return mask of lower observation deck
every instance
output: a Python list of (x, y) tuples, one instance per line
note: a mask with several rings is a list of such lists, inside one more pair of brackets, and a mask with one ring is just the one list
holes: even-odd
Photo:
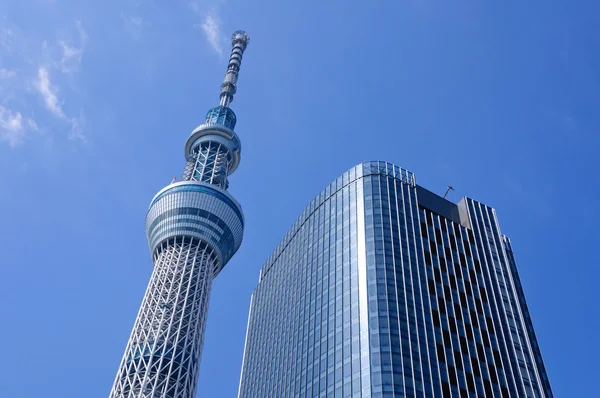
[(215, 276), (234, 254), (241, 245), (244, 223), (243, 214), (239, 205), (228, 192), (213, 185), (196, 181), (184, 181), (169, 185), (158, 192), (151, 202), (146, 218), (146, 231), (151, 252), (153, 253), (161, 247), (161, 243), (171, 238), (185, 236), (197, 238), (213, 247), (220, 263), (215, 272)]

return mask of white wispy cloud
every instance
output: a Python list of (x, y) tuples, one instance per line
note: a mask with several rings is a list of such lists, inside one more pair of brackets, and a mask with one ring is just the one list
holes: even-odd
[(60, 45), (62, 50), (61, 67), (62, 72), (67, 73), (73, 71), (78, 66), (81, 61), (82, 55), (82, 49), (71, 46), (64, 41), (60, 41)]
[(4, 68), (0, 68), (0, 80), (5, 80), (12, 79), (16, 77), (16, 71), (14, 70), (9, 70)]
[(142, 18), (138, 16), (133, 16), (135, 17), (130, 17), (129, 19), (132, 24), (136, 26), (140, 26), (142, 25), (144, 21), (143, 18)]
[(192, 11), (196, 14), (201, 14), (202, 12), (202, 8), (200, 2), (196, 0), (194, 0), (189, 2), (189, 6)]
[(218, 55), (222, 57), (223, 53), (221, 35), (220, 25), (218, 21), (217, 17), (209, 14), (205, 16), (204, 22), (200, 26), (204, 33), (209, 44)]
[(38, 76), (34, 85), (41, 96), (47, 109), (58, 118), (69, 123), (71, 127), (71, 131), (69, 138), (74, 139), (85, 140), (83, 132), (83, 126), (84, 118), (82, 109), (79, 117), (71, 117), (67, 115), (63, 109), (62, 104), (58, 96), (58, 89), (52, 84), (48, 70), (42, 66), (38, 70)]
[(0, 140), (6, 141), (12, 148), (22, 143), (27, 132), (38, 130), (37, 124), (31, 118), (24, 118), (20, 112), (12, 111), (4, 106), (0, 105)]
[(121, 17), (125, 29), (128, 33), (130, 37), (134, 40), (138, 41), (143, 39), (146, 31), (152, 27), (152, 22), (148, 19), (143, 17), (138, 14), (131, 14), (121, 13)]
[(84, 124), (85, 122), (85, 118), (83, 110), (80, 110), (80, 114), (79, 117), (74, 117), (70, 119), (71, 128), (71, 132), (69, 136), (70, 139), (80, 140), (81, 141), (86, 142), (86, 139), (83, 133)]
[(88, 37), (80, 21), (76, 21), (76, 25), (79, 37), (78, 39), (79, 43), (78, 46), (71, 44), (64, 40), (59, 41), (62, 53), (62, 55), (60, 62), (61, 71), (64, 73), (68, 73), (77, 70), (81, 62), (84, 50), (87, 43)]
[(5, 51), (9, 53), (11, 53), (13, 49), (14, 33), (12, 29), (8, 28), (2, 28), (0, 31), (0, 47)]
[(42, 97), (46, 106), (46, 108), (59, 118), (67, 118), (58, 99), (57, 90), (50, 81), (48, 70), (42, 66), (38, 70), (38, 76), (35, 85), (36, 88)]
[(203, 1), (196, 0), (189, 1), (189, 6), (193, 13), (202, 18), (203, 22), (200, 24), (195, 24), (194, 27), (203, 31), (205, 38), (210, 47), (221, 57), (223, 54), (223, 47), (224, 39), (221, 33), (221, 22), (218, 10), (224, 1), (222, 0), (215, 0), (211, 2), (211, 8), (207, 8)]
[[(84, 111), (76, 106), (79, 91), (79, 79), (73, 72), (79, 70), (88, 42), (88, 36), (81, 21), (76, 20), (65, 26), (49, 31), (41, 26), (39, 30), (27, 30), (5, 16), (0, 16), (0, 93), (0, 144), (5, 143), (12, 147), (28, 140), (31, 131), (45, 132), (50, 131), (60, 132), (61, 126), (50, 127), (53, 123), (52, 119), (60, 123), (70, 139), (84, 140)], [(56, 36), (57, 31), (61, 35), (56, 39), (48, 39)], [(41, 104), (42, 110), (36, 110)]]

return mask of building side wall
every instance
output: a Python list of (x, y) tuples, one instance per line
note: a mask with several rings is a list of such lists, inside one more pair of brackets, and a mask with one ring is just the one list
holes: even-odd
[(526, 302), (524, 293), (517, 270), (515, 261), (510, 240), (507, 236), (503, 236), (503, 240), (506, 257), (509, 264), (515, 290), (519, 299), (519, 304), (522, 316), (524, 320), (528, 333), (529, 342), (534, 356), (540, 383), (542, 389), (545, 393), (547, 397), (553, 397), (553, 395), (542, 357), (541, 352), (533, 326), (533, 323)]
[(518, 294), (520, 285), (512, 253), (507, 251), (506, 240), (501, 233), (494, 209), (468, 198), (466, 202), (471, 222), (476, 239), (476, 247), (480, 255), (484, 271), (483, 276), (493, 304), (492, 312), (493, 324), (492, 331), (503, 350), (503, 368), (512, 391), (517, 391), (520, 397), (553, 397), (545, 372), (537, 344), (531, 321), (527, 313), (523, 294)]

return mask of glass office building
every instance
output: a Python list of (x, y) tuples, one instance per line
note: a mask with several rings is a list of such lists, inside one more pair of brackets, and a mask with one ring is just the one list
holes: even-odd
[(258, 284), (252, 297), (239, 392), (239, 398), (328, 397), (553, 397), (520, 283), (509, 239), (501, 233), (494, 209), (468, 198), (454, 204), (417, 185), (413, 173), (387, 162), (367, 162), (350, 169), (319, 193), (305, 209), (262, 268)]

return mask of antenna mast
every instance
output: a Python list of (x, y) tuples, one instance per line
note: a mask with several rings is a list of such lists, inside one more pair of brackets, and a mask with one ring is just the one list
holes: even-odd
[(248, 34), (245, 31), (239, 30), (232, 34), (232, 49), (225, 78), (221, 86), (220, 105), (223, 106), (228, 107), (233, 100), (236, 90), (237, 81), (243, 55), (244, 52), (250, 39)]
[(454, 191), (454, 188), (452, 186), (449, 185), (448, 184), (447, 189), (443, 197), (445, 199), (450, 190)]

